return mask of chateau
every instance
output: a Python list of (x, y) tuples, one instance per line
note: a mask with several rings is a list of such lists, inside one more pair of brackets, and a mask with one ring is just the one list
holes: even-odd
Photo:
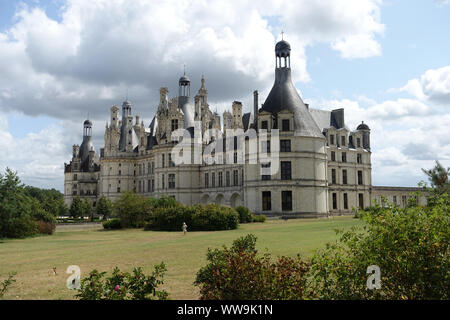
[[(92, 122), (87, 119), (84, 123), (82, 145), (73, 145), (73, 157), (69, 164), (65, 164), (65, 178), (64, 187), (65, 201), (69, 206), (75, 196), (91, 199), (95, 208), (96, 200), (103, 195), (113, 200), (120, 196), (121, 192), (133, 191), (144, 196), (160, 197), (164, 195), (173, 197), (184, 204), (213, 203), (235, 207), (242, 205), (257, 213), (272, 216), (290, 216), (313, 217), (333, 215), (350, 214), (353, 207), (369, 207), (373, 200), (380, 201), (382, 195), (392, 202), (401, 206), (406, 205), (411, 192), (418, 188), (380, 187), (372, 186), (370, 129), (363, 121), (353, 130), (345, 125), (344, 108), (328, 111), (313, 109), (303, 102), (291, 79), (290, 53), (291, 48), (288, 42), (282, 40), (275, 45), (275, 82), (264, 102), (260, 107), (258, 92), (253, 92), (254, 103), (252, 112), (243, 114), (242, 102), (232, 101), (231, 111), (223, 112), (222, 123), (219, 114), (211, 111), (204, 76), (192, 104), (190, 94), (191, 81), (185, 74), (180, 78), (178, 96), (170, 99), (168, 89), (164, 87), (160, 89), (160, 99), (156, 114), (147, 128), (137, 115), (133, 120), (132, 105), (129, 101), (123, 102), (121, 116), (119, 107), (113, 105), (110, 110), (110, 121), (106, 124), (103, 147), (97, 155), (92, 144)], [(177, 164), (174, 154), (186, 161)]]

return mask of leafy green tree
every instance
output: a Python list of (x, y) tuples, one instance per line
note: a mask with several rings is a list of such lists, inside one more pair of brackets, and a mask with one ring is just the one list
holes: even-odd
[[(366, 223), (361, 227), (345, 232), (341, 232), (340, 238), (334, 243), (328, 244), (326, 249), (318, 251), (312, 258), (311, 281), (311, 291), (316, 298), (323, 299), (421, 299), (450, 299), (450, 201), (445, 193), (431, 206), (422, 207), (417, 205), (403, 208), (387, 204), (385, 207), (377, 205), (359, 213), (359, 217)], [(367, 290), (367, 268), (372, 265), (380, 267), (381, 277), (381, 289)]]
[(112, 201), (104, 196), (100, 196), (102, 197), (98, 200), (96, 207), (96, 213), (99, 215), (103, 216), (103, 219), (107, 218), (111, 216), (113, 211), (113, 206)]
[(76, 196), (73, 200), (71, 205), (70, 208), (69, 213), (71, 217), (76, 218), (82, 217), (84, 213), (84, 209), (83, 202), (79, 196)]
[(436, 160), (436, 166), (431, 169), (427, 169), (429, 170), (422, 169), (422, 170), (428, 177), (432, 187), (439, 193), (441, 194), (445, 192), (450, 194), (450, 184), (449, 180), (450, 171), (450, 167), (446, 169), (446, 168), (441, 165), (439, 161)]
[(87, 198), (86, 197), (83, 201), (83, 217), (90, 217), (91, 221), (95, 220), (94, 219), (94, 214), (92, 202)]
[(144, 226), (143, 198), (139, 195), (133, 192), (123, 192), (120, 196), (114, 203), (114, 210), (116, 214), (120, 220), (123, 228), (139, 228)]
[(24, 192), (24, 187), (21, 183), (17, 173), (6, 167), (6, 174), (0, 174), (0, 238), (22, 238), (34, 235), (38, 233), (38, 226), (36, 221), (33, 217), (33, 211), (36, 207), (36, 202)]

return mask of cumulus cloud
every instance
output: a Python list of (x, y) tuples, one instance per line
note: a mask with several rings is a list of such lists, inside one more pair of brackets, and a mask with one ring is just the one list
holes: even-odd
[(409, 80), (406, 85), (399, 89), (398, 91), (402, 91), (407, 92), (421, 100), (427, 100), (441, 104), (450, 104), (450, 66), (446, 66), (441, 68), (427, 70), (419, 79), (417, 78)]
[[(305, 47), (319, 42), (328, 43), (332, 49), (338, 50), (344, 58), (366, 57), (380, 54), (380, 49), (375, 37), (384, 31), (379, 15), (380, 0), (300, 1), (264, 1), (256, 7), (252, 1), (165, 1), (161, 3), (150, 1), (132, 2), (96, 0), (67, 0), (61, 8), (61, 21), (52, 20), (39, 6), (23, 6), (16, 14), (17, 23), (0, 35), (0, 67), (3, 72), (0, 82), (0, 108), (7, 111), (18, 110), (30, 115), (44, 114), (61, 119), (83, 119), (88, 112), (94, 117), (103, 118), (111, 104), (121, 102), (128, 92), (137, 112), (146, 117), (156, 109), (159, 87), (168, 86), (174, 96), (184, 62), (192, 81), (192, 93), (199, 87), (201, 74), (205, 74), (212, 103), (221, 103), (249, 99), (254, 89), (266, 90), (271, 86), (274, 63), (273, 51), (278, 32), (283, 28), (292, 46), (292, 58), (293, 76), (296, 81), (309, 81)], [(275, 19), (280, 25), (268, 24)]]
[(7, 167), (17, 171), (22, 181), (27, 184), (34, 185), (45, 188), (54, 188), (63, 189), (63, 180), (64, 168), (63, 164), (70, 156), (69, 147), (65, 138), (64, 129), (59, 125), (51, 125), (37, 132), (31, 132), (22, 138), (15, 138), (9, 131), (7, 117), (0, 115), (0, 150), (2, 150), (2, 155), (0, 158), (0, 172), (4, 172)]

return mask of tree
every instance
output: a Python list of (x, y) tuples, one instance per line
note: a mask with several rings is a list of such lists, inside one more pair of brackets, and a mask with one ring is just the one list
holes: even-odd
[(450, 167), (446, 169), (441, 165), (439, 161), (436, 160), (436, 166), (431, 169), (427, 169), (429, 170), (422, 169), (422, 170), (428, 177), (431, 183), (431, 185), (437, 192), (441, 194), (445, 192), (449, 194), (450, 188), (449, 178), (450, 172)]
[(92, 222), (94, 218), (93, 213), (93, 206), (91, 201), (87, 198), (85, 198), (83, 202), (83, 216), (86, 217), (90, 217), (91, 219)]
[(106, 196), (101, 196), (97, 204), (96, 209), (97, 214), (103, 216), (103, 219), (110, 217), (112, 215), (113, 205), (112, 206), (112, 201), (105, 197)]
[(83, 203), (80, 197), (78, 196), (77, 196), (73, 199), (69, 212), (70, 216), (74, 218), (82, 217), (84, 213), (84, 210)]

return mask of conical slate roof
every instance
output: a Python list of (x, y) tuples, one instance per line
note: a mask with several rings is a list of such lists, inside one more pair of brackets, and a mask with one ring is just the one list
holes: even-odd
[(319, 137), (323, 138), (324, 136), (315, 122), (292, 82), (291, 75), (291, 69), (285, 67), (283, 68), (277, 68), (275, 72), (275, 81), (273, 86), (261, 109), (262, 111), (266, 111), (275, 114), (283, 110), (288, 110), (294, 113), (294, 134), (298, 136)]

